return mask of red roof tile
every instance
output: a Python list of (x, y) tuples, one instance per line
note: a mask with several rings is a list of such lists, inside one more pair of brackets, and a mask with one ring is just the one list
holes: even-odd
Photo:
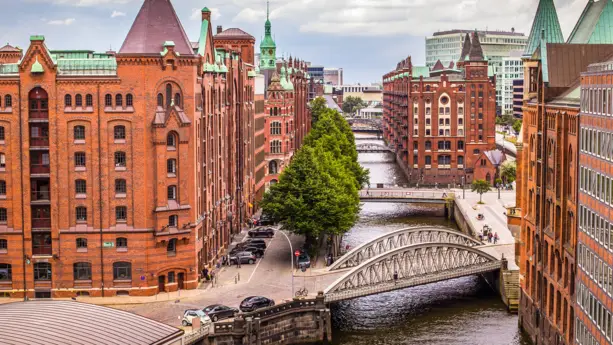
[(214, 38), (227, 39), (233, 38), (234, 39), (251, 39), (256, 40), (253, 36), (246, 32), (238, 28), (229, 28), (214, 36)]
[(194, 55), (191, 44), (170, 1), (171, 0), (145, 0), (119, 52), (121, 54), (158, 54), (164, 50), (163, 45), (165, 41), (173, 41), (175, 44), (175, 51), (183, 55)]
[(8, 44), (6, 44), (6, 45), (0, 48), (0, 52), (21, 52), (21, 50), (12, 46)]

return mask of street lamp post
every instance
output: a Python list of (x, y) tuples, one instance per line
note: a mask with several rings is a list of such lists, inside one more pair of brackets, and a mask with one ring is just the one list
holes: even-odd
[(294, 253), (292, 244), (288, 236), (286, 235), (284, 231), (280, 230), (277, 232), (280, 232), (287, 240), (289, 244), (290, 248), (291, 260), (290, 259), (291, 265), (291, 270), (290, 270), (292, 277), (292, 299), (294, 295), (294, 260), (293, 262)]
[(461, 177), (462, 181), (463, 197), (464, 200), (465, 198), (465, 177), (463, 176)]

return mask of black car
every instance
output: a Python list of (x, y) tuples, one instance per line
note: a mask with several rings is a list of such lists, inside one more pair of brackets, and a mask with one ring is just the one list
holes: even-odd
[(231, 264), (235, 264), (240, 261), (240, 264), (248, 263), (249, 264), (254, 264), (256, 261), (256, 257), (253, 253), (246, 251), (238, 251), (240, 252), (235, 252), (233, 255), (231, 252), (229, 260)]
[(266, 242), (265, 244), (264, 240), (258, 239), (249, 239), (236, 245), (236, 247), (244, 248), (247, 247), (255, 247), (260, 248), (265, 250), (267, 247)]
[(273, 222), (272, 217), (266, 214), (263, 214), (260, 218), (257, 223), (257, 225), (262, 226), (269, 226), (274, 225), (274, 220)]
[(265, 249), (251, 246), (248, 246), (244, 247), (237, 247), (233, 249), (230, 253), (231, 256), (236, 253), (239, 252), (250, 252), (256, 256), (256, 258), (260, 258), (264, 255)]
[(275, 304), (274, 301), (268, 298), (259, 296), (251, 296), (253, 297), (248, 297), (244, 299), (241, 303), (239, 308), (243, 312), (249, 312), (253, 311), (257, 309), (276, 305)]
[(252, 238), (261, 237), (271, 238), (274, 237), (275, 232), (273, 228), (269, 228), (261, 227), (262, 228), (258, 228), (251, 230), (248, 231), (248, 236)]
[(214, 304), (204, 308), (203, 311), (213, 322), (224, 319), (229, 318), (234, 318), (236, 313), (238, 313), (238, 309), (229, 307), (224, 305)]

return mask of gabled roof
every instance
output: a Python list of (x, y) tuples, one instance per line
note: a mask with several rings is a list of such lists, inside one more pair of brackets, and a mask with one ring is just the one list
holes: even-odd
[(564, 40), (555, 6), (553, 0), (540, 0), (528, 40), (528, 43), (524, 52), (524, 56), (531, 56), (540, 44), (542, 37), (549, 43), (563, 43)]
[(485, 59), (484, 54), (482, 49), (477, 31), (475, 31), (472, 36), (469, 57), (471, 61), (481, 61)]
[(504, 153), (497, 149), (496, 150), (488, 151), (484, 152), (484, 154), (487, 158), (493, 165), (497, 166), (503, 163), (505, 159), (505, 157)]
[(6, 45), (0, 48), (0, 52), (21, 52), (21, 50), (12, 46), (7, 43)]
[(215, 34), (214, 38), (219, 39), (249, 39), (256, 40), (253, 36), (246, 32), (238, 28), (229, 28), (216, 35)]
[(566, 43), (587, 44), (609, 44), (613, 43), (613, 0), (598, 0), (600, 1), (589, 0), (576, 25)]
[(444, 65), (442, 63), (439, 58), (431, 70), (432, 71), (437, 71), (445, 69)]
[(165, 49), (163, 45), (165, 41), (172, 41), (176, 44), (174, 50), (182, 55), (194, 55), (190, 42), (170, 1), (171, 0), (145, 0), (123, 44), (119, 52), (121, 54), (158, 54)]
[(613, 55), (613, 44), (556, 44), (543, 42), (543, 44), (540, 48), (540, 58), (542, 62), (542, 68), (543, 80), (550, 87), (557, 87), (564, 88), (568, 87), (576, 81), (580, 77), (580, 73), (584, 72), (590, 64), (604, 61)]

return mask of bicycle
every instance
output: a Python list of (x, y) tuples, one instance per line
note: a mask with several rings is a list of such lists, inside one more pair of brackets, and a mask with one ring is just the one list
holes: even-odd
[(308, 291), (304, 286), (303, 288), (295, 292), (295, 296), (298, 297), (307, 297), (308, 295)]

